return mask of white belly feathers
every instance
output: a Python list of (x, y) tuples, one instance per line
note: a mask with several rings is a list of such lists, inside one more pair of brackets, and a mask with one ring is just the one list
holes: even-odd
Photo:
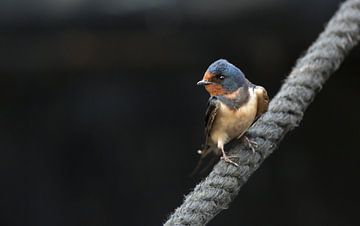
[(240, 107), (239, 109), (235, 110), (229, 109), (225, 104), (221, 103), (220, 109), (218, 111), (214, 123), (213, 127), (210, 134), (211, 140), (219, 147), (225, 144), (235, 137), (240, 137), (251, 125), (255, 119), (257, 111), (257, 96), (253, 89), (249, 89), (250, 94), (248, 102)]

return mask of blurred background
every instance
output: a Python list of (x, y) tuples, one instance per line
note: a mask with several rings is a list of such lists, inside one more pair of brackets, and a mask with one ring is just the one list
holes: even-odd
[[(241, 68), (252, 82), (266, 87), (270, 96), (274, 96), (297, 59), (315, 39), (339, 5), (340, 0), (231, 0), (227, 1), (131, 0), (0, 0), (0, 222), (2, 226), (123, 225), (161, 225), (167, 217), (182, 201), (184, 197), (202, 177), (188, 177), (198, 161), (197, 150), (203, 141), (203, 117), (208, 96), (204, 89), (195, 85), (211, 62), (219, 58), (225, 58)], [(359, 99), (360, 48), (356, 47), (341, 67), (328, 82), (308, 110), (300, 126), (286, 137), (279, 148), (248, 181), (230, 207), (215, 218), (209, 225), (247, 226), (268, 225), (358, 225), (360, 168), (358, 161), (360, 154), (357, 141), (360, 137)]]

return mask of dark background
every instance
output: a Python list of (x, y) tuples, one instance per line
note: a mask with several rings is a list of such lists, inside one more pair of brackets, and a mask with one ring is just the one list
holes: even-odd
[[(198, 159), (196, 152), (203, 140), (203, 116), (208, 95), (202, 88), (195, 85), (211, 62), (219, 58), (225, 58), (239, 66), (252, 82), (264, 86), (273, 97), (296, 60), (316, 38), (337, 8), (339, 0), (273, 0), (213, 1), (197, 0), (191, 1), (161, 0), (154, 1), (38, 0), (0, 0), (0, 218), (0, 226), (110, 225), (160, 225), (201, 178), (188, 177)], [(250, 179), (231, 206), (208, 225), (300, 225), (359, 225), (359, 153), (357, 142), (360, 137), (359, 98), (360, 48), (356, 47), (341, 67), (328, 82), (308, 110), (300, 126), (286, 137), (279, 148)]]

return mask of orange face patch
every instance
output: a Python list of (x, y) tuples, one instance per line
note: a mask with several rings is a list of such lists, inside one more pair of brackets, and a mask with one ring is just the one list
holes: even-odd
[[(208, 84), (210, 85), (205, 85), (205, 88), (210, 95), (215, 96), (219, 95), (223, 95), (227, 93), (225, 89), (219, 84)], [(215, 76), (214, 74), (209, 72), (210, 71), (206, 71), (203, 78), (204, 81), (212, 81)]]
[(223, 95), (227, 93), (221, 85), (217, 84), (208, 84), (210, 85), (206, 85), (205, 88), (210, 95), (215, 96), (219, 95)]
[(204, 75), (203, 80), (207, 81), (211, 81), (212, 79), (215, 75), (214, 74), (209, 72), (210, 71), (206, 71)]

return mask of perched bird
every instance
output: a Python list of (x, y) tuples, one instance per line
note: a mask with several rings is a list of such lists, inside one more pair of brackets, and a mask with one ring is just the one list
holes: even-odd
[[(252, 84), (249, 80), (247, 80), (241, 70), (226, 60), (220, 59), (211, 64), (206, 71), (202, 80), (197, 83), (197, 85), (203, 85), (210, 95), (205, 116), (205, 143), (202, 150), (199, 150), (201, 157), (200, 161), (210, 153), (213, 152), (218, 155), (222, 155), (221, 159), (231, 164), (238, 165), (224, 152), (224, 145), (234, 138), (241, 138), (247, 130), (257, 118), (267, 111), (268, 107), (269, 99), (266, 91), (263, 87)], [(253, 151), (256, 144), (245, 137), (246, 140)]]

